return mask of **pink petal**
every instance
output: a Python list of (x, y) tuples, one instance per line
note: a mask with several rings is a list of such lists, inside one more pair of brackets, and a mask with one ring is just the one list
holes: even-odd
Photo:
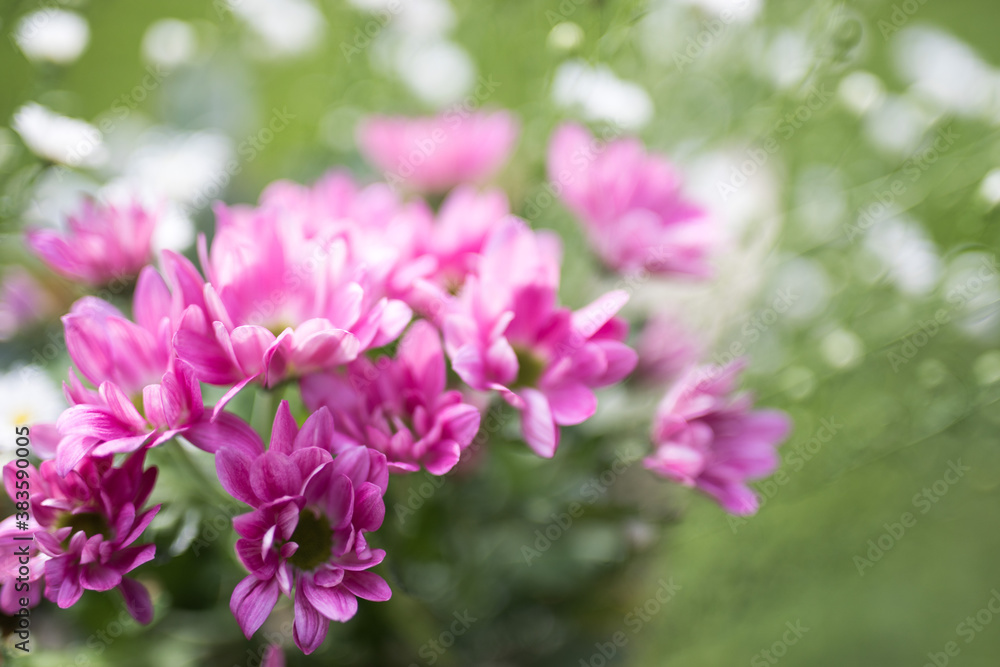
[(525, 404), (522, 414), (522, 431), (527, 443), (535, 453), (544, 458), (553, 458), (559, 441), (559, 430), (555, 423), (548, 401), (540, 391), (533, 389), (524, 389), (519, 392)]
[(596, 410), (597, 400), (592, 391), (583, 385), (574, 384), (553, 389), (546, 389), (544, 393), (551, 409), (554, 422), (560, 425), (572, 425), (579, 424), (591, 417)]
[(242, 451), (251, 457), (264, 452), (264, 445), (256, 431), (243, 420), (237, 416), (226, 412), (222, 412), (212, 420), (203, 420), (193, 425), (185, 432), (184, 437), (197, 447), (209, 453), (215, 453), (225, 446)]
[(122, 579), (118, 587), (119, 590), (122, 594), (129, 612), (139, 623), (147, 625), (152, 621), (154, 609), (148, 591), (144, 585), (133, 579), (127, 577)]
[(331, 329), (313, 334), (295, 346), (292, 358), (292, 362), (297, 368), (310, 371), (331, 369), (356, 359), (360, 350), (360, 343), (354, 335), (347, 331), (339, 329)]
[(345, 572), (342, 586), (358, 597), (373, 601), (385, 601), (390, 599), (392, 594), (390, 587), (381, 577), (373, 573), (365, 571)]
[[(351, 619), (356, 613), (358, 606), (356, 597), (352, 594), (343, 590), (339, 587), (320, 587), (311, 583), (300, 587), (300, 592), (304, 592), (306, 598), (319, 614), (330, 620), (344, 622)], [(296, 605), (296, 616), (298, 616), (298, 605)]]
[(171, 294), (163, 279), (153, 266), (146, 266), (140, 273), (136, 285), (133, 301), (133, 314), (136, 322), (145, 329), (152, 332), (158, 331), (160, 323), (163, 318), (169, 318), (171, 311)]
[(311, 582), (307, 583), (300, 580), (294, 603), (294, 618), (293, 637), (296, 644), (306, 655), (310, 654), (321, 645), (327, 634), (329, 625), (327, 620), (313, 605), (308, 594), (304, 595), (303, 591), (327, 590), (313, 587)]
[(273, 424), (269, 450), (286, 454), (292, 453), (294, 443), (299, 432), (299, 428), (292, 414), (287, 400), (282, 400), (278, 407)]
[(333, 437), (334, 425), (333, 418), (328, 408), (323, 406), (308, 417), (295, 439), (294, 449), (317, 448), (329, 450)]
[(301, 490), (303, 481), (298, 467), (288, 456), (275, 451), (269, 450), (255, 460), (250, 468), (250, 482), (253, 490), (257, 497), (266, 502), (272, 501), (287, 496), (298, 494)]
[(585, 340), (590, 338), (615, 316), (618, 312), (629, 300), (629, 293), (623, 290), (615, 290), (605, 294), (587, 306), (573, 313), (572, 318), (573, 331)]
[(107, 591), (118, 586), (122, 580), (121, 574), (116, 570), (97, 564), (92, 564), (81, 568), (80, 584), (87, 590), (102, 591)]
[(353, 524), (358, 530), (376, 531), (382, 524), (385, 514), (385, 508), (381, 490), (373, 484), (365, 482), (357, 491), (354, 506)]
[(277, 602), (279, 595), (279, 589), (276, 581), (272, 580), (263, 581), (249, 575), (234, 588), (230, 603), (230, 608), (243, 632), (248, 639), (257, 631), (267, 618)]
[(260, 500), (254, 491), (251, 482), (251, 470), (256, 458), (247, 452), (237, 448), (223, 447), (216, 453), (216, 468), (218, 477), (224, 489), (235, 498), (253, 506), (259, 505)]

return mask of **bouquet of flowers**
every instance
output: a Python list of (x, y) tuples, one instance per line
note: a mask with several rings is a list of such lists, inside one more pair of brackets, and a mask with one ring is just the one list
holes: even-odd
[[(599, 457), (593, 442), (612, 443), (648, 432), (648, 450), (641, 463), (648, 473), (705, 492), (733, 515), (753, 514), (758, 502), (747, 482), (773, 473), (791, 422), (782, 412), (754, 409), (752, 396), (737, 390), (745, 359), (705, 365), (698, 339), (666, 313), (631, 319), (625, 304), (648, 281), (710, 279), (712, 252), (722, 236), (711, 216), (685, 194), (677, 168), (613, 126), (597, 133), (572, 123), (556, 128), (548, 149), (548, 189), (573, 213), (614, 288), (592, 294), (589, 304), (574, 310), (560, 302), (562, 239), (513, 216), (506, 193), (485, 184), (506, 160), (518, 137), (518, 122), (510, 112), (482, 112), (461, 116), (369, 118), (358, 130), (360, 150), (386, 181), (365, 184), (345, 169), (333, 170), (310, 187), (280, 180), (267, 187), (256, 206), (215, 204), (212, 238), (198, 237), (196, 261), (172, 250), (154, 253), (152, 243), (163, 212), (139, 200), (85, 202), (64, 231), (28, 230), (28, 247), (57, 273), (108, 298), (84, 294), (62, 318), (70, 367), (63, 387), (69, 407), (50, 423), (23, 424), (23, 446), (3, 470), (12, 512), (1, 524), (0, 611), (16, 619), (45, 599), (65, 610), (94, 593), (118, 589), (132, 618), (147, 625), (159, 614), (162, 584), (152, 594), (144, 581), (200, 544), (190, 533), (164, 544), (149, 532), (185, 499), (157, 494), (158, 471), (197, 477), (205, 492), (241, 508), (230, 517), (241, 578), (229, 593), (229, 608), (247, 639), (258, 633), (278, 606), (291, 616), (293, 642), (305, 655), (318, 650), (332, 626), (365, 615), (357, 600), (386, 601), (406, 582), (407, 538), (442, 529), (429, 521), (403, 522), (430, 509), (435, 490), (464, 483), (497, 462), (489, 451), (528, 449), (553, 467), (576, 465), (570, 457)], [(628, 427), (594, 421), (600, 390), (615, 385), (622, 405), (647, 405)], [(538, 530), (539, 539), (515, 546), (529, 565), (558, 537)], [(462, 507), (437, 505), (444, 523)], [(269, 665), (282, 663), (279, 647), (264, 656)], [(632, 462), (615, 459), (614, 474)], [(642, 397), (663, 395), (655, 408)]]

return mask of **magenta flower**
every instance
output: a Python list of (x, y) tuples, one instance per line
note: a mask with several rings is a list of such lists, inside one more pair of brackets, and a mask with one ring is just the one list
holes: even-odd
[(638, 364), (636, 373), (649, 382), (664, 385), (672, 383), (702, 356), (703, 346), (692, 334), (672, 318), (659, 314), (648, 320), (640, 332), (636, 346), (638, 354)]
[(716, 233), (705, 211), (682, 197), (680, 177), (672, 166), (662, 157), (647, 154), (639, 141), (632, 139), (615, 140), (605, 145), (599, 142), (584, 128), (575, 124), (566, 124), (557, 129), (550, 144), (548, 162), (549, 178), (564, 203), (580, 220), (594, 250), (608, 266), (618, 271), (631, 272), (643, 269), (660, 274), (685, 274), (701, 277), (711, 274), (705, 259), (716, 240)]
[(419, 191), (440, 192), (462, 183), (475, 183), (487, 179), (506, 162), (514, 146), (520, 126), (512, 115), (504, 111), (465, 114), (452, 112), (437, 116), (416, 118), (374, 116), (359, 126), (358, 141), (361, 152), (368, 161), (383, 172), (386, 180), (392, 186), (405, 184)]
[[(141, 623), (150, 623), (153, 611), (148, 592), (142, 584), (123, 575), (154, 557), (155, 544), (134, 545), (161, 507), (143, 508), (156, 481), (156, 468), (143, 469), (144, 451), (131, 456), (119, 467), (113, 467), (111, 459), (85, 459), (65, 476), (58, 474), (53, 461), (42, 462), (40, 469), (28, 468), (31, 514), (38, 525), (33, 537), (45, 559), (44, 563), (45, 597), (62, 608), (68, 608), (79, 600), (84, 590), (105, 591), (117, 588), (124, 596), (129, 613)], [(16, 499), (17, 487), (16, 466), (12, 463), (4, 467), (4, 485), (9, 496)]]
[(67, 350), (74, 364), (84, 377), (96, 386), (112, 381), (130, 397), (138, 395), (145, 386), (157, 382), (170, 367), (172, 353), (171, 296), (166, 284), (152, 266), (143, 269), (138, 279), (133, 301), (136, 321), (129, 320), (114, 306), (98, 298), (89, 296), (79, 299), (62, 319), (65, 331)]
[(381, 527), (385, 511), (383, 499), (389, 477), (384, 456), (373, 450), (356, 446), (332, 456), (333, 424), (329, 411), (321, 409), (310, 416), (299, 430), (286, 402), (282, 402), (276, 415), (268, 450), (258, 441), (255, 455), (244, 449), (221, 447), (216, 459), (220, 483), (232, 495), (255, 509), (234, 519), (234, 528), (241, 537), (236, 544), (237, 555), (250, 573), (234, 590), (229, 606), (248, 639), (263, 624), (282, 593), (294, 600), (294, 641), (305, 654), (311, 653), (324, 641), (330, 621), (347, 621), (357, 613), (357, 597), (379, 601), (388, 600), (392, 593), (382, 578), (366, 570), (382, 562), (386, 552), (369, 547), (363, 534)]
[(527, 443), (536, 453), (547, 458), (554, 455), (559, 439), (559, 426), (578, 424), (593, 416), (597, 402), (592, 389), (618, 382), (631, 372), (636, 363), (636, 353), (624, 344), (628, 324), (614, 316), (629, 298), (624, 291), (610, 292), (577, 313), (557, 306), (560, 252), (557, 238), (543, 233), (535, 233), (518, 221), (508, 221), (490, 238), (483, 253), (478, 274), (469, 278), (454, 310), (445, 319), (445, 343), (454, 371), (475, 390), (498, 390), (508, 403), (522, 412), (522, 429)]
[(268, 646), (264, 655), (261, 667), (285, 667), (286, 664), (283, 651), (279, 645), (273, 644)]
[(462, 285), (466, 276), (477, 266), (478, 259), (489, 236), (511, 212), (505, 192), (495, 189), (480, 192), (470, 186), (460, 186), (450, 193), (441, 205), (426, 251), (436, 259), (437, 273), (447, 287), (458, 287)]
[[(33, 518), (29, 518), (27, 531), (17, 527), (15, 514), (0, 521), (0, 612), (9, 616), (16, 614), (23, 606), (31, 608), (37, 606), (41, 601), (44, 584), (44, 565), (49, 557), (38, 550), (36, 543), (32, 540), (16, 539), (25, 537), (39, 531), (40, 527)], [(23, 575), (19, 569), (23, 566), (28, 568), (28, 575)], [(28, 604), (24, 606), (20, 602), (21, 598), (27, 598)]]
[[(65, 410), (59, 418), (56, 425), (62, 438), (57, 448), (55, 461), (60, 474), (66, 474), (87, 456), (102, 457), (137, 451), (145, 445), (154, 446), (161, 444), (184, 432), (191, 426), (203, 420), (204, 412), (200, 387), (187, 364), (178, 363), (174, 369), (163, 376), (161, 383), (143, 387), (142, 400), (137, 406), (118, 385), (109, 381), (101, 384), (97, 393), (91, 392), (85, 396), (86, 402), (73, 405)], [(66, 391), (71, 402), (78, 396), (72, 389)]]
[(216, 385), (234, 385), (217, 409), (250, 382), (258, 381), (267, 388), (308, 373), (334, 368), (354, 359), (361, 350), (384, 345), (397, 337), (413, 315), (405, 303), (382, 296), (380, 286), (370, 281), (368, 264), (351, 262), (349, 243), (333, 228), (316, 236), (302, 223), (303, 217), (285, 216), (279, 206), (269, 204), (259, 209), (217, 207), (218, 229), (209, 254), (202, 242), (202, 262), (209, 280), (183, 313), (174, 341), (178, 357), (193, 365), (200, 380)]
[(328, 407), (334, 418), (336, 452), (360, 446), (367, 446), (385, 454), (391, 472), (414, 472), (422, 465), (433, 474), (440, 475), (450, 471), (459, 460), (462, 452), (471, 442), (479, 428), (480, 412), (473, 406), (465, 403), (459, 391), (446, 391), (446, 376), (444, 356), (438, 331), (429, 323), (422, 320), (413, 324), (402, 340), (395, 358), (381, 357), (375, 363), (363, 357), (352, 363), (344, 374), (331, 373), (308, 376), (301, 381), (303, 401), (310, 410)]
[(28, 272), (20, 267), (14, 267), (10, 272), (4, 275), (0, 287), (0, 341), (9, 339), (26, 329), (58, 314), (56, 298)]
[(57, 272), (68, 278), (96, 286), (133, 277), (152, 259), (152, 239), (159, 215), (134, 202), (123, 205), (101, 205), (86, 199), (77, 214), (68, 218), (68, 230), (64, 233), (49, 229), (35, 229), (27, 232), (26, 241), (31, 250)]
[(752, 397), (746, 394), (732, 396), (738, 375), (746, 364), (739, 360), (723, 367), (692, 368), (665, 396), (658, 408), (652, 431), (654, 453), (644, 460), (644, 466), (659, 475), (688, 486), (694, 486), (711, 495), (730, 513), (744, 515), (756, 513), (759, 500), (746, 481), (770, 475), (781, 464), (775, 448), (788, 436), (792, 424), (785, 413), (771, 410), (752, 411)]
[[(392, 188), (382, 182), (360, 187), (349, 172), (334, 170), (309, 187), (285, 181), (276, 182), (265, 189), (260, 201), (260, 207), (273, 212), (285, 230), (295, 229), (298, 236), (317, 246), (319, 259), (326, 253), (322, 250), (336, 241), (338, 252), (344, 252), (343, 263), (349, 267), (362, 267), (366, 294), (397, 299), (408, 292), (413, 281), (429, 273), (433, 267), (433, 258), (422, 256), (421, 249), (431, 232), (433, 213), (421, 199), (402, 202)], [(297, 267), (299, 275), (311, 271), (317, 263), (314, 258), (308, 257), (303, 266)]]

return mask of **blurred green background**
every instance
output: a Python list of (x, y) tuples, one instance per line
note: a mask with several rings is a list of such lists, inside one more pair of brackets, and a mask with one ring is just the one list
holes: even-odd
[[(644, 284), (634, 294), (630, 315), (637, 323), (656, 311), (674, 312), (719, 360), (736, 343), (754, 358), (746, 383), (764, 405), (786, 409), (796, 421), (778, 476), (756, 485), (766, 500), (757, 517), (733, 520), (706, 498), (653, 480), (636, 464), (591, 504), (582, 487), (608, 470), (618, 451), (638, 452), (660, 388), (612, 389), (593, 423), (572, 430), (554, 462), (537, 462), (518, 444), (493, 443), (480, 466), (456, 474), (411, 516), (393, 511), (428, 479), (420, 476), (394, 483), (381, 539), (391, 554), (385, 572), (396, 593), (390, 604), (369, 604), (309, 662), (290, 649), (289, 664), (626, 665), (995, 665), (1000, 654), (999, 576), (1000, 280), (998, 275), (1000, 168), (1000, 7), (984, 0), (882, 0), (808, 3), (768, 0), (613, 1), (422, 1), (405, 10), (395, 3), (299, 1), (275, 10), (262, 1), (121, 0), (50, 2), (2, 0), (0, 61), (0, 254), (6, 271), (21, 263), (43, 276), (18, 241), (20, 227), (57, 217), (59, 198), (109, 182), (129, 183), (174, 195), (199, 230), (211, 226), (204, 184), (185, 182), (186, 165), (240, 160), (239, 173), (216, 196), (228, 202), (253, 202), (266, 183), (282, 177), (309, 183), (333, 165), (346, 165), (366, 179), (378, 178), (358, 157), (352, 137), (357, 120), (370, 113), (428, 113), (468, 99), (479, 77), (497, 84), (473, 105), (511, 108), (524, 124), (516, 155), (497, 181), (534, 226), (558, 229), (566, 238), (564, 301), (578, 306), (615, 280), (599, 272), (567, 211), (543, 204), (547, 137), (563, 118), (620, 123), (685, 169), (690, 191), (714, 211), (730, 238), (711, 286)], [(230, 544), (221, 497), (177, 473), (164, 472), (165, 486), (177, 498), (158, 523), (161, 557), (143, 570), (172, 611), (149, 630), (117, 625), (118, 599), (93, 596), (71, 613), (45, 608), (36, 616), (36, 649), (24, 664), (250, 664), (261, 639), (244, 643), (225, 606), (237, 575)], [(104, 164), (53, 176), (9, 127), (16, 110), (32, 101), (91, 124), (112, 118)], [(28, 60), (12, 38), (24, 16), (56, 7), (77, 12), (89, 25), (89, 43), (78, 60), (64, 65)], [(585, 503), (584, 516), (530, 566), (521, 551), (575, 500)], [(445, 653), (424, 649), (465, 610), (479, 620)], [(241, 150), (278, 109), (295, 118), (259, 150)], [(31, 343), (13, 337), (0, 357), (6, 368), (29, 355)], [(663, 581), (677, 588), (668, 603), (652, 603)], [(775, 317), (772, 304), (789, 293), (792, 309)]]

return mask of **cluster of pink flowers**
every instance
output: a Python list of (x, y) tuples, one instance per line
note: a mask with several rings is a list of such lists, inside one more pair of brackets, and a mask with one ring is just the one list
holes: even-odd
[[(250, 509), (233, 520), (238, 557), (249, 573), (232, 593), (231, 610), (248, 638), (262, 626), (282, 594), (294, 600), (294, 642), (307, 654), (323, 643), (330, 621), (346, 621), (356, 614), (359, 598), (381, 602), (392, 595), (388, 584), (371, 570), (387, 555), (367, 542), (383, 521), (390, 475), (424, 470), (442, 476), (454, 468), (476, 437), (491, 394), (518, 411), (524, 442), (541, 457), (555, 457), (563, 427), (585, 422), (597, 409), (595, 390), (623, 381), (639, 363), (621, 312), (630, 294), (611, 290), (577, 311), (560, 304), (561, 239), (512, 216), (504, 192), (472, 186), (500, 168), (515, 143), (517, 125), (509, 113), (460, 119), (375, 119), (361, 131), (365, 153), (382, 169), (394, 170), (418, 153), (422, 157), (408, 177), (413, 190), (448, 192), (436, 209), (419, 197), (405, 198), (386, 182), (362, 186), (350, 173), (335, 170), (310, 187), (279, 181), (266, 189), (256, 206), (216, 206), (213, 241), (198, 239), (198, 264), (169, 250), (154, 259), (149, 243), (157, 216), (141, 209), (102, 208), (89, 203), (65, 235), (33, 231), (28, 242), (56, 271), (95, 285), (124, 274), (137, 277), (130, 315), (94, 296), (81, 297), (63, 318), (71, 368), (64, 387), (69, 406), (56, 423), (60, 439), (53, 458), (23, 473), (11, 463), (3, 477), (12, 500), (27, 480), (36, 555), (30, 575), (35, 589), (63, 608), (74, 604), (86, 590), (120, 589), (134, 618), (149, 623), (154, 607), (145, 586), (126, 574), (154, 557), (155, 547), (142, 537), (160, 506), (148, 507), (157, 469), (144, 466), (147, 451), (181, 437), (213, 456), (221, 488)], [(676, 170), (629, 138), (594, 150), (586, 130), (570, 124), (555, 133), (549, 167), (602, 259), (615, 270), (705, 275), (714, 232), (705, 212), (682, 198)], [(666, 396), (655, 418), (650, 470), (713, 494), (729, 511), (744, 513), (754, 506), (745, 480), (770, 473), (777, 464), (775, 448), (788, 432), (786, 416), (752, 411), (748, 397), (731, 398), (737, 366), (708, 379), (690, 370)], [(277, 406), (269, 443), (226, 406), (242, 391), (277, 392), (296, 387), (308, 414), (300, 426), (285, 400)], [(659, 347), (647, 340), (649, 364), (675, 375), (694, 353), (671, 339)], [(3, 557), (0, 578), (0, 610), (12, 614), (20, 605), (11, 589), (13, 565)], [(220, 401), (206, 406), (202, 385), (222, 386)], [(11, 524), (0, 524), (0, 546), (10, 545)]]

